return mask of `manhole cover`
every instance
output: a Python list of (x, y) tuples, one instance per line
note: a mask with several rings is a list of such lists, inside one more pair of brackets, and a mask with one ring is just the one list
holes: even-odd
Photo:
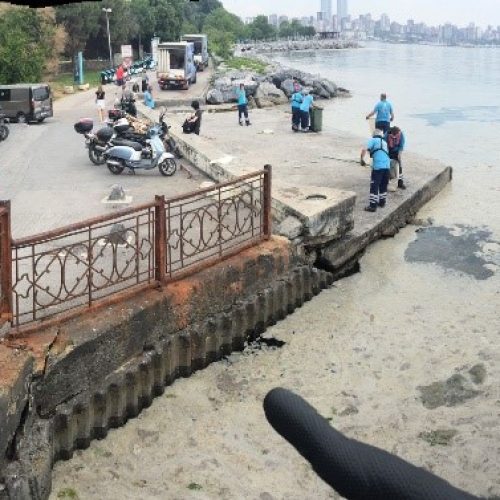
[(307, 195), (306, 200), (318, 201), (316, 200), (326, 200), (327, 198), (327, 196), (319, 194), (313, 194), (308, 196)]

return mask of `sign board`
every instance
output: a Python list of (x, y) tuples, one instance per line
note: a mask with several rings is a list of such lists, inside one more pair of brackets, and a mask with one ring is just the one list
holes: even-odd
[(158, 47), (160, 40), (160, 38), (158, 37), (154, 37), (151, 42), (152, 56), (153, 60), (156, 66), (158, 63)]
[(133, 56), (132, 45), (121, 45), (121, 52), (122, 58), (132, 58)]

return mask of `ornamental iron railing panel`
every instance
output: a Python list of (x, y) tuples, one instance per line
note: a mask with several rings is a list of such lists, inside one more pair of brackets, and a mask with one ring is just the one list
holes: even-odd
[(263, 170), (205, 189), (168, 199), (156, 195), (154, 202), (135, 207), (17, 240), (12, 240), (10, 233), (10, 202), (0, 202), (0, 322), (10, 321), (13, 327), (23, 327), (43, 320), (45, 326), (47, 320), (81, 312), (108, 302), (120, 300), (144, 287), (153, 287), (181, 277), (228, 257), (271, 236), (271, 166), (266, 166)]

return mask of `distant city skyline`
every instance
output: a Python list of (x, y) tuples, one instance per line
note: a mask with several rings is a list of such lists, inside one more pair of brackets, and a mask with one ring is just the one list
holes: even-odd
[[(371, 0), (349, 0), (348, 14), (354, 16), (370, 13), (376, 17), (386, 14), (392, 19), (401, 23), (413, 18), (417, 22), (424, 22), (431, 25), (441, 25), (448, 22), (464, 26), (472, 22), (479, 26), (500, 25), (500, 0), (444, 0), (440, 2), (433, 0), (419, 0), (417, 9), (415, 5), (415, 0), (399, 0), (395, 2), (391, 0), (379, 0), (375, 2)], [(268, 15), (272, 14), (285, 15), (292, 17), (315, 16), (321, 9), (322, 0), (310, 0), (306, 3), (302, 0), (252, 0), (222, 0), (225, 7), (230, 11), (244, 18), (261, 14)], [(337, 3), (343, 0), (332, 0), (332, 14), (337, 14)]]

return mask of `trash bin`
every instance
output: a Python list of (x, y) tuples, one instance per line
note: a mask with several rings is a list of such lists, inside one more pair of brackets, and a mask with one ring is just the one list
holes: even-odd
[(310, 115), (311, 121), (310, 129), (314, 132), (321, 132), (322, 130), (323, 108), (318, 106), (315, 106), (311, 107)]

